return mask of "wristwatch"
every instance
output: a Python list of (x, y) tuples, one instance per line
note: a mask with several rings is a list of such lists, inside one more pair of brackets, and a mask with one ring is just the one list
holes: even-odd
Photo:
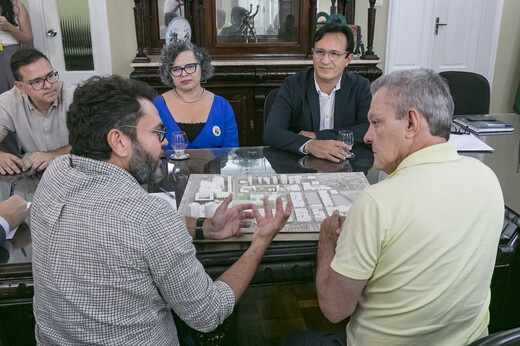
[(205, 218), (203, 217), (199, 217), (196, 222), (195, 233), (195, 239), (197, 239), (201, 240), (205, 239), (203, 231), (203, 225)]

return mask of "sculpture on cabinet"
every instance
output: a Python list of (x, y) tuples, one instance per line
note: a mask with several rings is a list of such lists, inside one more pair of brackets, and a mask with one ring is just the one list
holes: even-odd
[(257, 43), (256, 32), (254, 25), (254, 17), (257, 15), (260, 5), (257, 5), (256, 12), (252, 15), (251, 16), (253, 6), (254, 5), (250, 4), (250, 10), (246, 12), (245, 16), (242, 18), (242, 22), (240, 26), (239, 31), (243, 37), (244, 35), (246, 39), (246, 43), (248, 43), (249, 38), (254, 38)]

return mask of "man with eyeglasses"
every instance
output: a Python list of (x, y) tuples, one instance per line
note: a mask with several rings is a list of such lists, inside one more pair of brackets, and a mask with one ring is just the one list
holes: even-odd
[(264, 201), (265, 217), (261, 216), (255, 205), (249, 204), (227, 208), (232, 198), (231, 194), (211, 218), (202, 223), (202, 232), (206, 238), (218, 239), (243, 234), (242, 228), (251, 224), (245, 219), (255, 217), (257, 224), (248, 250), (214, 282), (197, 259), (192, 241), (195, 236), (198, 222), (173, 210), (168, 202), (147, 193), (141, 186), (161, 179), (161, 149), (168, 144), (159, 114), (152, 102), (156, 92), (145, 83), (114, 76), (92, 78), (76, 89), (67, 117), (67, 125), (70, 132), (71, 154), (59, 157), (50, 164), (39, 183), (31, 208), (31, 230), (33, 253), (35, 335), (38, 344), (51, 345), (74, 344), (149, 345), (178, 345), (179, 341), (171, 309), (192, 328), (205, 332), (213, 330), (230, 315), (236, 302), (244, 292), (270, 242), (283, 226), (291, 213), (291, 201), (283, 210), (282, 201), (278, 197), (274, 216), (266, 197)]
[(286, 79), (279, 91), (268, 117), (263, 136), (264, 144), (286, 150), (307, 154), (337, 162), (347, 159), (345, 148), (350, 148), (345, 144), (337, 140), (339, 130), (351, 130), (354, 134), (355, 143), (362, 144), (364, 136), (369, 126), (367, 115), (371, 99), (369, 80), (358, 75), (349, 73), (346, 68), (353, 58), (354, 39), (350, 28), (337, 22), (325, 25), (316, 32), (313, 53), (313, 68), (295, 74)]
[(0, 152), (0, 174), (17, 174), (23, 171), (43, 171), (53, 159), (70, 151), (68, 132), (65, 119), (67, 110), (73, 99), (74, 87), (59, 81), (58, 72), (53, 69), (49, 61), (45, 55), (33, 48), (24, 48), (16, 52), (11, 59), (11, 68), (15, 81), (15, 87), (0, 95), (0, 144), (9, 133), (15, 133), (17, 140), (22, 151), (25, 155), (23, 159), (14, 153)]

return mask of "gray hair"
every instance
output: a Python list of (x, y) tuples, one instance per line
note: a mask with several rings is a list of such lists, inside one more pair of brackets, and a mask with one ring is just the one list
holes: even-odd
[(395, 109), (397, 119), (401, 119), (406, 113), (408, 109), (413, 108), (417, 109), (424, 117), (429, 127), (430, 135), (442, 137), (449, 140), (451, 124), (454, 111), (454, 103), (446, 80), (437, 73), (430, 69), (421, 68), (406, 70), (396, 71), (381, 77), (372, 83), (371, 88), (372, 94), (375, 94), (380, 88), (385, 87), (389, 90), (385, 101)]
[(214, 75), (214, 68), (211, 64), (211, 61), (209, 55), (205, 49), (194, 44), (188, 41), (175, 41), (163, 48), (160, 55), (161, 65), (159, 68), (159, 72), (160, 78), (164, 85), (170, 86), (174, 86), (170, 72), (175, 60), (179, 55), (181, 53), (185, 51), (192, 51), (194, 54), (197, 61), (200, 65), (201, 71), (201, 77), (204, 82)]

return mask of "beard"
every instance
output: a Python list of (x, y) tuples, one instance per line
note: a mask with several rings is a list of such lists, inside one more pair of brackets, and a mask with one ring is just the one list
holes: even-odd
[(137, 141), (132, 141), (133, 150), (133, 154), (131, 159), (129, 163), (128, 171), (141, 185), (159, 182), (163, 178), (161, 170), (157, 163), (160, 161), (159, 157), (155, 158), (144, 149), (141, 144)]

